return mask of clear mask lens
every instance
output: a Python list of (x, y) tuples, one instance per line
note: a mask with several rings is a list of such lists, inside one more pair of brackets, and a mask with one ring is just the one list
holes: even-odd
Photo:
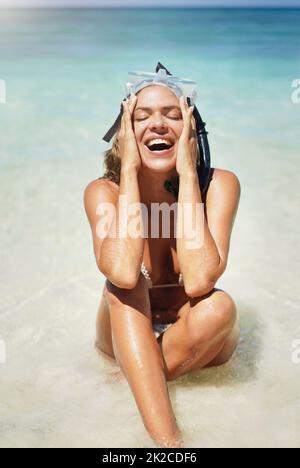
[(185, 98), (189, 97), (191, 101), (191, 106), (195, 103), (197, 96), (197, 90), (196, 92), (197, 83), (189, 79), (181, 78), (170, 75), (167, 74), (166, 70), (161, 69), (156, 73), (151, 73), (140, 71), (134, 71), (128, 73), (128, 80), (126, 84), (126, 98), (132, 93), (136, 93), (142, 89), (148, 86), (153, 85), (162, 85), (166, 86), (172, 90), (176, 95), (178, 97), (184, 96)]

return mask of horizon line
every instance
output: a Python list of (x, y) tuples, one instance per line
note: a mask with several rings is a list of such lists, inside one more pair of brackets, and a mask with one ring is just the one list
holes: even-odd
[(215, 5), (211, 6), (207, 5), (200, 5), (196, 6), (194, 5), (166, 6), (135, 6), (131, 5), (127, 6), (112, 6), (80, 5), (50, 6), (52, 5), (44, 6), (0, 6), (0, 10), (30, 10), (34, 9), (39, 10), (50, 10), (63, 9), (76, 10), (80, 9), (115, 10), (127, 10), (131, 9), (140, 10), (166, 9), (170, 10), (181, 9), (261, 9), (280, 9), (278, 10), (287, 9), (300, 9), (300, 6), (292, 5), (273, 6), (269, 5)]

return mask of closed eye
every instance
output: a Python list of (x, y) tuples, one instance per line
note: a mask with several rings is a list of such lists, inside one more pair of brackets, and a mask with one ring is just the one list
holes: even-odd
[[(171, 119), (174, 120), (182, 120), (182, 116), (166, 116), (166, 117)], [(136, 121), (142, 121), (147, 119), (148, 118), (150, 117), (148, 115), (147, 117), (143, 117), (135, 118)]]

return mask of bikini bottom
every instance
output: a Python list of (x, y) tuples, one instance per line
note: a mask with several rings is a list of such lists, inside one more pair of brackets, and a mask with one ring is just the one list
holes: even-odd
[(170, 327), (175, 323), (167, 323), (165, 324), (153, 324), (153, 328), (156, 338), (157, 338), (163, 333)]

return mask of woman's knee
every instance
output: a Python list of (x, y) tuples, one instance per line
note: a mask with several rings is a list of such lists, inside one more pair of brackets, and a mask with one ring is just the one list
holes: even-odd
[(206, 367), (209, 367), (220, 366), (228, 362), (232, 357), (238, 345), (240, 334), (240, 328), (239, 324), (237, 320), (231, 332), (227, 336), (222, 349), (220, 352)]
[(186, 325), (188, 329), (189, 335), (200, 341), (209, 341), (220, 335), (228, 335), (234, 327), (237, 320), (237, 311), (235, 303), (229, 294), (224, 291), (215, 289), (209, 296), (204, 299), (199, 298), (193, 299), (190, 304), (190, 309), (186, 315)]

